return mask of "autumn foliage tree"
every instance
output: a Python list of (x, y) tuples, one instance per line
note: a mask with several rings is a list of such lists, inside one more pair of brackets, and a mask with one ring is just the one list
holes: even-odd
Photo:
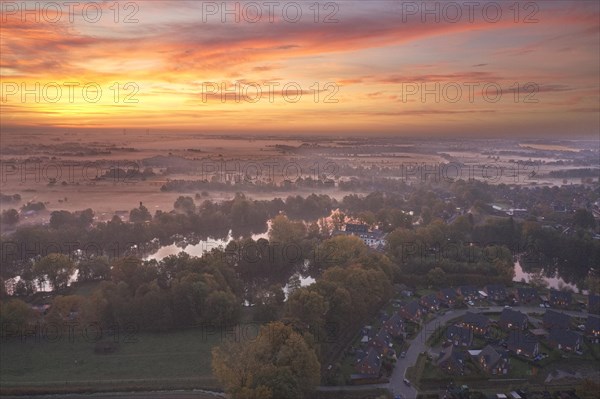
[(315, 352), (300, 333), (296, 332), (293, 328), (280, 322), (273, 322), (261, 327), (257, 338), (253, 340), (231, 341), (214, 349), (212, 353), (212, 367), (215, 374), (233, 399), (305, 399), (320, 381), (320, 365)]

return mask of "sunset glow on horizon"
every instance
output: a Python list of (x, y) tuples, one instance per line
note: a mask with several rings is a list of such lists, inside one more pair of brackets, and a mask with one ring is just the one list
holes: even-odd
[(1, 2), (0, 68), (2, 117), (0, 127), (4, 133), (30, 128), (182, 129), (191, 131), (332, 132), (407, 135), (429, 134), (532, 135), (594, 135), (600, 130), (599, 111), (600, 86), (598, 49), (600, 45), (600, 3), (593, 1), (481, 2), (469, 9), (466, 3), (381, 1), (295, 2), (200, 2), (188, 1), (82, 2), (70, 9), (67, 2)]

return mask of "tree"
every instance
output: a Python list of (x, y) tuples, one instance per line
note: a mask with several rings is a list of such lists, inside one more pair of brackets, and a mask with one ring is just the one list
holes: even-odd
[(226, 392), (234, 399), (258, 398), (263, 399), (305, 399), (320, 381), (320, 365), (315, 352), (307, 343), (304, 338), (291, 327), (279, 322), (273, 322), (261, 327), (257, 339), (250, 341), (232, 341), (213, 349), (212, 356), (212, 367), (215, 374), (225, 388)]
[(71, 277), (75, 271), (75, 265), (68, 256), (61, 254), (51, 253), (34, 264), (34, 271), (37, 276), (47, 279), (54, 290), (60, 290), (65, 289), (68, 285)]
[(431, 208), (427, 207), (422, 207), (421, 212), (422, 225), (428, 225), (432, 220), (433, 216)]
[(376, 223), (376, 218), (374, 213), (370, 211), (365, 211), (358, 214), (357, 219), (362, 223), (371, 226)]
[(300, 275), (298, 273), (294, 273), (290, 278), (287, 285), (288, 287), (288, 294), (291, 295), (298, 289), (302, 286)]
[(49, 223), (51, 228), (58, 229), (66, 225), (73, 223), (75, 219), (72, 213), (68, 211), (64, 210), (54, 211), (51, 214)]
[(151, 220), (152, 218), (151, 214), (150, 213), (146, 207), (141, 203), (140, 202), (140, 206), (131, 210), (129, 218), (130, 222), (136, 223), (140, 223)]
[(110, 268), (110, 264), (107, 257), (92, 257), (81, 260), (78, 265), (78, 281), (85, 281), (106, 280), (110, 278), (111, 269)]
[(3, 333), (18, 332), (23, 331), (34, 318), (35, 314), (31, 307), (21, 300), (17, 299), (13, 299), (2, 303), (0, 306), (0, 325), (2, 325)]
[(588, 228), (595, 228), (596, 222), (594, 218), (593, 213), (585, 209), (577, 209), (573, 216), (573, 224), (580, 227), (585, 229)]
[(278, 215), (273, 219), (269, 236), (270, 241), (280, 244), (298, 243), (303, 240), (306, 234), (306, 226), (301, 222), (293, 222), (283, 215)]
[(18, 223), (19, 219), (19, 215), (17, 210), (15, 209), (9, 209), (2, 212), (0, 220), (1, 220), (1, 223), (9, 225), (14, 225)]
[(455, 238), (461, 240), (465, 239), (472, 229), (472, 223), (467, 216), (462, 215), (457, 218), (451, 226), (453, 231), (456, 236)]
[(446, 276), (446, 272), (445, 274), (444, 270), (439, 267), (436, 267), (432, 269), (427, 273), (427, 279), (429, 283), (435, 287), (440, 287), (447, 283)]
[(257, 296), (257, 302), (254, 314), (255, 320), (262, 321), (271, 321), (277, 319), (278, 314), (285, 300), (285, 295), (281, 286), (274, 284), (266, 290), (262, 290)]
[(194, 201), (191, 197), (187, 196), (181, 196), (179, 197), (178, 197), (174, 204), (174, 209), (179, 212), (184, 213), (194, 213), (196, 208)]
[(132, 292), (136, 292), (137, 288), (143, 283), (147, 283), (157, 278), (158, 272), (156, 268), (147, 264), (143, 264), (140, 259), (132, 256), (122, 258), (115, 261), (112, 266), (111, 273), (111, 277), (114, 282), (124, 282)]
[(51, 309), (47, 319), (55, 322), (59, 322), (68, 319), (72, 320), (75, 316), (75, 315), (79, 316), (79, 312), (82, 308), (85, 301), (84, 297), (76, 295), (69, 295), (65, 296), (59, 295), (53, 299)]
[(307, 287), (301, 287), (303, 288), (296, 289), (289, 297), (286, 304), (286, 313), (287, 317), (298, 320), (304, 323), (309, 327), (319, 329), (324, 323), (324, 317), (327, 311), (327, 305), (324, 299), (319, 293), (312, 291)]
[(412, 216), (409, 214), (399, 209), (390, 209), (386, 214), (387, 227), (386, 229), (388, 232), (400, 227), (409, 229), (412, 228)]
[(92, 223), (94, 219), (94, 214), (93, 209), (89, 208), (82, 211), (78, 214), (79, 220), (80, 225), (85, 228), (92, 224)]
[(206, 313), (209, 323), (216, 325), (231, 325), (236, 322), (240, 311), (240, 305), (236, 296), (230, 292), (220, 291), (216, 291), (211, 293), (210, 293), (206, 301)]
[(356, 264), (347, 268), (335, 267), (328, 269), (323, 275), (316, 287), (322, 286), (325, 282), (333, 284), (340, 288), (346, 290), (351, 302), (349, 307), (345, 303), (347, 296), (342, 290), (340, 293), (340, 304), (343, 307), (337, 309), (350, 309), (352, 311), (340, 316), (350, 322), (361, 320), (381, 306), (391, 298), (392, 288), (389, 278), (380, 268), (365, 269), (361, 264)]
[(302, 388), (299, 381), (295, 377), (289, 368), (280, 369), (276, 367), (272, 367), (257, 377), (257, 382), (258, 386), (263, 386), (268, 387), (272, 399), (279, 398), (302, 398), (303, 396)]
[(332, 266), (347, 266), (365, 260), (368, 256), (369, 252), (368, 248), (361, 239), (355, 236), (338, 235), (324, 241), (318, 246), (314, 257), (316, 261), (314, 267), (325, 269)]
[(600, 277), (592, 275), (589, 276), (584, 279), (584, 287), (587, 288), (590, 293), (595, 294), (600, 294)]

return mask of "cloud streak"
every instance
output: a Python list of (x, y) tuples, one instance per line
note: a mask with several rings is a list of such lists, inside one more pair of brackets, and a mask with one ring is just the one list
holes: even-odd
[[(100, 3), (106, 18), (92, 24), (77, 15), (72, 23), (62, 17), (60, 22), (23, 21), (19, 14), (2, 14), (0, 76), (3, 81), (31, 84), (52, 82), (95, 82), (108, 88), (115, 83), (135, 82), (140, 87), (137, 105), (128, 107), (129, 115), (123, 115), (121, 101), (111, 101), (109, 89), (98, 104), (78, 103), (78, 112), (68, 112), (68, 104), (30, 103), (12, 100), (5, 109), (12, 123), (53, 124), (71, 125), (127, 123), (128, 119), (136, 121), (153, 112), (161, 112), (161, 125), (177, 127), (193, 125), (199, 103), (191, 100), (198, 96), (198, 84), (209, 81), (292, 81), (302, 85), (304, 98), (292, 107), (267, 104), (217, 104), (216, 95), (208, 103), (217, 129), (240, 125), (243, 118), (273, 121), (272, 129), (291, 120), (301, 124), (306, 113), (328, 111), (332, 117), (317, 123), (323, 131), (345, 117), (353, 120), (361, 128), (380, 119), (385, 126), (394, 116), (401, 122), (412, 117), (415, 124), (424, 114), (432, 118), (432, 129), (439, 129), (436, 118), (453, 115), (457, 125), (471, 126), (470, 114), (486, 114), (485, 123), (502, 123), (509, 115), (525, 110), (513, 104), (500, 103), (492, 109), (465, 108), (469, 104), (431, 103), (423, 110), (420, 103), (400, 112), (393, 109), (398, 101), (398, 86), (405, 83), (468, 82), (525, 83), (536, 82), (541, 107), (554, 118), (593, 108), (598, 99), (598, 50), (600, 46), (599, 7), (596, 2), (566, 1), (538, 2), (537, 23), (523, 23), (528, 10), (523, 10), (518, 19), (506, 10), (503, 18), (493, 23), (476, 13), (473, 21), (423, 20), (420, 15), (407, 15), (403, 2), (375, 1), (365, 2), (339, 2), (334, 17), (337, 23), (322, 23), (329, 11), (322, 2), (317, 24), (307, 8), (301, 21), (292, 24), (280, 15), (255, 23), (222, 23), (220, 14), (205, 21), (201, 2), (140, 1), (135, 24), (113, 23), (109, 3)], [(313, 101), (311, 85), (318, 84), (317, 93), (328, 82), (339, 84), (338, 105), (327, 105)], [(534, 130), (539, 117), (534, 115), (528, 123)], [(364, 116), (363, 109), (381, 110)], [(597, 126), (590, 111), (590, 127)], [(98, 119), (90, 122), (89, 115), (98, 115)], [(57, 112), (61, 119), (47, 117)], [(352, 115), (351, 109), (362, 109)]]

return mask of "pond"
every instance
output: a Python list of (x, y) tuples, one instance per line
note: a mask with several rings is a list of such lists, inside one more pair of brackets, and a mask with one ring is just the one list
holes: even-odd
[[(176, 255), (181, 252), (185, 252), (191, 256), (201, 257), (204, 253), (216, 248), (222, 247), (224, 248), (234, 239), (232, 235), (231, 229), (225, 239), (215, 239), (209, 238), (205, 240), (200, 240), (197, 244), (187, 245), (183, 245), (173, 244), (160, 247), (157, 251), (152, 254), (145, 257), (144, 260), (154, 260), (159, 261), (170, 255)], [(269, 229), (264, 233), (251, 235), (251, 238), (255, 241), (262, 238), (264, 239), (268, 239), (268, 234), (270, 227), (270, 220), (268, 223)]]
[[(547, 277), (545, 274), (542, 268), (540, 272), (543, 280), (547, 283), (549, 288), (553, 288), (559, 290), (565, 287), (571, 288), (575, 293), (580, 292), (580, 289), (575, 285), (567, 282), (560, 276), (556, 273), (553, 277)], [(528, 283), (532, 277), (537, 275), (537, 273), (529, 273), (524, 271), (518, 259), (514, 264), (515, 274), (513, 281), (518, 282), (524, 281)]]

